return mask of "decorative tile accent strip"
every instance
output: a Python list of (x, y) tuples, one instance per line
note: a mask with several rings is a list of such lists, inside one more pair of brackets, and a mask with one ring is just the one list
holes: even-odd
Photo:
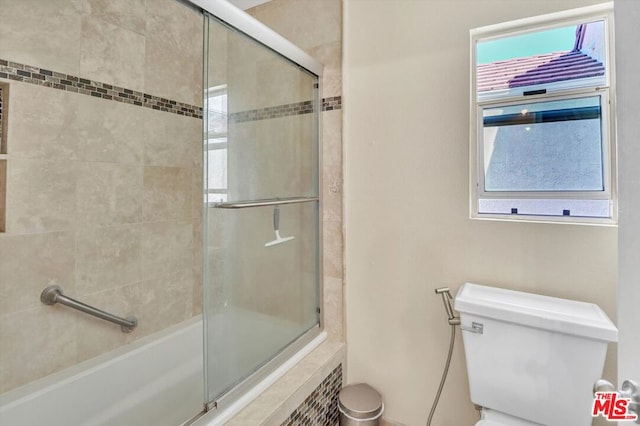
[(342, 385), (342, 366), (340, 363), (324, 380), (287, 419), (283, 422), (281, 426), (315, 425), (328, 426), (335, 426), (339, 425), (338, 395)]
[(332, 110), (341, 109), (342, 104), (341, 100), (341, 96), (337, 96), (335, 97), (324, 98), (323, 100), (322, 109), (324, 111), (328, 111)]
[(0, 78), (24, 82), (82, 94), (144, 107), (191, 117), (203, 118), (202, 107), (191, 105), (112, 85), (75, 76), (27, 65), (0, 59)]
[[(203, 118), (203, 111), (201, 107), (163, 98), (121, 87), (41, 68), (0, 59), (0, 78), (14, 80), (106, 99), (196, 118)], [(229, 115), (230, 120), (238, 123), (262, 120), (309, 113), (313, 113), (313, 102), (309, 100), (295, 103), (233, 113)], [(322, 98), (322, 111), (328, 111), (341, 108), (341, 96)]]
[(229, 116), (230, 121), (237, 122), (237, 123), (277, 118), (287, 116), (297, 115), (311, 113), (313, 112), (313, 104), (311, 100), (301, 102), (282, 105), (232, 113)]
[[(238, 123), (263, 120), (310, 113), (314, 112), (313, 102), (311, 100), (300, 102), (239, 112), (232, 113), (228, 116), (230, 121)], [(322, 111), (327, 111), (337, 109), (341, 109), (341, 96), (326, 98), (322, 99)]]

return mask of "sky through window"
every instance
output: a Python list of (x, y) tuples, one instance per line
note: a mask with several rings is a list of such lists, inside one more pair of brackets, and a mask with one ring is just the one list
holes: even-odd
[(556, 52), (563, 51), (569, 51), (573, 49), (576, 36), (576, 25), (572, 26), (542, 31), (516, 36), (510, 36), (495, 40), (481, 42), (477, 44), (476, 56), (477, 64), (484, 64), (493, 62)]

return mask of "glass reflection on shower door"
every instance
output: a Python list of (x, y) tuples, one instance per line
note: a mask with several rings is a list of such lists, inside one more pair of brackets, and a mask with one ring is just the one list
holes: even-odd
[[(318, 127), (318, 77), (229, 26), (209, 16), (208, 25), (205, 83), (205, 198), (208, 204), (205, 220), (205, 341), (207, 403), (217, 402), (303, 335), (319, 329), (319, 276)], [(296, 199), (297, 203), (282, 203)]]
[(207, 170), (206, 174), (207, 178), (205, 185), (207, 195), (206, 200), (207, 203), (221, 202), (227, 201), (227, 152), (228, 130), (228, 99), (226, 85), (220, 85), (220, 86), (208, 88), (206, 92), (206, 124), (205, 147)]

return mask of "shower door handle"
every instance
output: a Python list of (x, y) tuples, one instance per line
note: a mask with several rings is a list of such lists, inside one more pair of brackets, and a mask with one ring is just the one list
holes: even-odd
[(270, 206), (276, 206), (281, 205), (303, 203), (319, 201), (319, 197), (291, 197), (289, 198), (277, 198), (257, 200), (247, 201), (228, 202), (212, 203), (215, 208), (235, 209)]

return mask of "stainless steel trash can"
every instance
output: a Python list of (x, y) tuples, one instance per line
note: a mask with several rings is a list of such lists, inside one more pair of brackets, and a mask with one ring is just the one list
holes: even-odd
[(374, 389), (370, 386), (364, 383), (347, 385), (340, 391), (339, 396), (338, 406), (340, 413), (340, 426), (378, 426), (384, 410), (384, 406), (381, 395)]

